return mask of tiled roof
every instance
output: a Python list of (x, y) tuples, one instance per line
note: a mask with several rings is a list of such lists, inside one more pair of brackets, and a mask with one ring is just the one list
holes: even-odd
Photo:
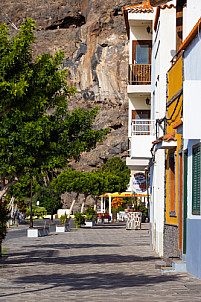
[(172, 8), (176, 8), (177, 7), (173, 4), (168, 4), (170, 5), (166, 4), (163, 4), (165, 5), (161, 5), (160, 7), (161, 9), (170, 8), (168, 9)]
[(149, 0), (145, 2), (144, 2), (141, 4), (139, 4), (131, 6), (124, 7), (123, 9), (129, 13), (152, 13), (154, 12), (153, 8), (150, 4)]
[(180, 125), (183, 125), (183, 121), (181, 119), (177, 121), (171, 124), (171, 125), (173, 129), (177, 129)]
[(167, 134), (163, 136), (158, 138), (158, 139), (151, 143), (154, 145), (155, 145), (163, 141), (168, 142), (173, 141), (177, 141), (176, 137), (175, 136), (175, 131), (171, 131), (173, 132), (167, 133)]

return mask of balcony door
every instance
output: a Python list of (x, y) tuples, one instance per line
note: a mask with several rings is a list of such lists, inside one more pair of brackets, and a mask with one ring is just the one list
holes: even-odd
[(135, 135), (150, 135), (150, 122), (149, 124), (150, 116), (150, 110), (132, 110), (132, 133)]
[(151, 64), (151, 59), (152, 41), (150, 40), (143, 40), (141, 41), (133, 40), (132, 53), (132, 64)]
[(151, 82), (151, 59), (152, 41), (146, 40), (148, 41), (138, 41), (134, 40), (132, 46), (132, 64), (133, 82), (136, 84), (141, 85), (150, 84)]

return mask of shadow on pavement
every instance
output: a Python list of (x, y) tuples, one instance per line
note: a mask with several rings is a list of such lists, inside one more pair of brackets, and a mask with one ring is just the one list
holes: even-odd
[(57, 249), (51, 250), (46, 250), (37, 248), (37, 250), (32, 251), (28, 252), (14, 253), (9, 253), (8, 256), (9, 256), (5, 264), (11, 265), (18, 264), (18, 265), (26, 263), (31, 265), (31, 264), (35, 265), (36, 263), (55, 264), (83, 264), (87, 263), (96, 264), (109, 264), (113, 263), (115, 264), (126, 263), (130, 264), (136, 262), (142, 262), (160, 260), (160, 258), (151, 256), (147, 257), (144, 257), (136, 255), (131, 255), (127, 256), (116, 254), (112, 254), (90, 255), (83, 255), (75, 256), (59, 257)]
[[(39, 248), (50, 249), (48, 248), (57, 249), (74, 249), (85, 248), (83, 249), (90, 248), (97, 248), (114, 247), (118, 247), (121, 245), (111, 244), (44, 244), (39, 246), (41, 247)], [(38, 244), (34, 245), (23, 246), (22, 248), (37, 248), (38, 250)]]
[(36, 292), (37, 293), (46, 290), (62, 287), (68, 287), (68, 290), (82, 290), (84, 291), (98, 289), (102, 289), (107, 290), (123, 288), (138, 287), (149, 286), (166, 282), (178, 280), (180, 277), (176, 275), (166, 276), (168, 275), (160, 276), (150, 275), (146, 275), (142, 273), (134, 274), (127, 275), (123, 273), (97, 273), (77, 274), (73, 273), (61, 275), (57, 273), (47, 275), (43, 274), (39, 274), (30, 276), (26, 276), (18, 278), (15, 282), (17, 284), (24, 284), (45, 285), (44, 288), (28, 290), (21, 291), (17, 293), (2, 294), (0, 297), (12, 296), (19, 295)]

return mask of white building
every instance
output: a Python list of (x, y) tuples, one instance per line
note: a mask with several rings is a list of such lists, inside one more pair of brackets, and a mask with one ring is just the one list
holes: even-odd
[[(152, 66), (152, 85), (151, 118), (156, 121), (156, 133), (155, 140), (165, 134), (165, 120), (164, 118), (166, 114), (166, 75), (167, 71), (171, 66), (171, 61), (176, 52), (176, 38), (175, 34), (176, 18), (176, 1), (170, 1), (169, 3), (157, 8), (155, 15), (153, 34)], [(164, 217), (164, 206), (165, 202), (164, 198), (165, 194), (164, 178), (165, 174), (165, 151), (163, 148), (159, 149), (157, 145), (153, 145), (152, 150), (153, 157), (150, 172), (150, 191), (151, 195), (150, 212), (151, 241), (153, 248), (159, 256), (163, 256), (163, 239)]]
[(153, 23), (154, 15), (154, 10), (150, 5), (148, 0), (142, 4), (132, 6), (124, 7), (124, 14), (128, 37), (130, 42), (128, 72), (128, 83), (127, 90), (129, 101), (128, 135), (129, 141), (129, 157), (127, 157), (126, 162), (127, 166), (131, 169), (131, 176), (138, 172), (144, 172), (149, 165), (149, 162), (151, 158), (151, 154), (150, 150), (155, 136), (155, 121), (151, 119), (151, 64), (152, 42)]

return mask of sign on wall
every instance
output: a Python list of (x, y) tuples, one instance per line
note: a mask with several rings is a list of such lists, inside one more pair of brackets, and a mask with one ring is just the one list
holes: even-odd
[(131, 180), (131, 183), (132, 189), (136, 194), (140, 194), (146, 191), (146, 178), (144, 173), (136, 173)]

